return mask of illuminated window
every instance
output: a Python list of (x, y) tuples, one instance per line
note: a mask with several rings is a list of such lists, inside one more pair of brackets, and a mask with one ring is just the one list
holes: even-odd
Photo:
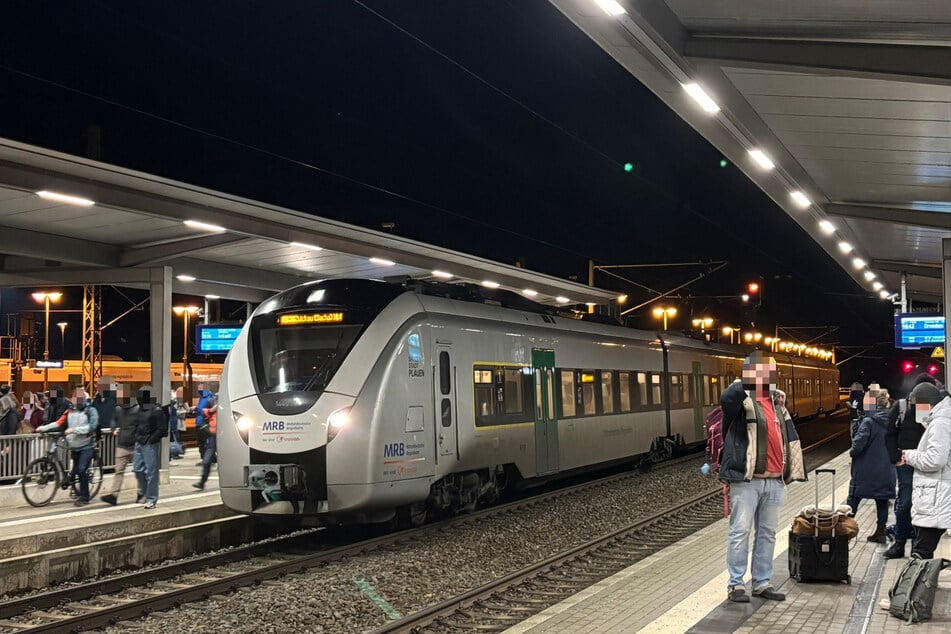
[(636, 385), (637, 405), (642, 406), (648, 405), (647, 394), (647, 375), (643, 372), (638, 372), (636, 375), (637, 384)]
[(613, 371), (606, 370), (601, 372), (601, 385), (602, 407), (602, 412), (606, 414), (610, 414), (614, 412), (614, 401), (613, 396), (614, 392)]
[(596, 374), (591, 370), (583, 370), (581, 374), (582, 380), (582, 411), (583, 415), (592, 415), (596, 414), (596, 396), (594, 379)]
[(620, 412), (630, 412), (632, 409), (631, 405), (630, 382), (631, 373), (622, 371), (618, 373), (618, 387), (620, 399)]
[(575, 384), (574, 371), (570, 370), (559, 370), (560, 378), (561, 412), (561, 417), (573, 417), (576, 415), (575, 390)]
[(657, 405), (661, 405), (662, 401), (661, 378), (659, 374), (655, 373), (650, 373), (651, 393), (651, 404)]

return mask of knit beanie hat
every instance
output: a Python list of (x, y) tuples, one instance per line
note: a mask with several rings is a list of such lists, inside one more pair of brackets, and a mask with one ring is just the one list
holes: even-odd
[(941, 393), (936, 386), (929, 383), (921, 383), (914, 387), (909, 396), (909, 400), (912, 400), (916, 403), (926, 403), (933, 406), (939, 403), (942, 399)]

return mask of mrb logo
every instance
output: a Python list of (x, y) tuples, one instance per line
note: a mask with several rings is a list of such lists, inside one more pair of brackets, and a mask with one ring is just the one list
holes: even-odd
[(263, 422), (262, 427), (262, 431), (266, 432), (271, 431), (285, 431), (285, 422), (281, 420), (282, 421), (267, 421)]
[(391, 443), (384, 445), (384, 457), (400, 457), (405, 455), (405, 443)]

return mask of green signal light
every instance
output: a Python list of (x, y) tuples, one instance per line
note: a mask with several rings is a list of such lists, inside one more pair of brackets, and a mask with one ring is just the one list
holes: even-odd
[(629, 173), (633, 171), (634, 169), (634, 164), (629, 162), (628, 162), (624, 164), (624, 171)]
[(728, 162), (726, 159), (722, 159), (719, 161), (719, 165), (722, 169), (723, 168), (727, 167), (729, 163)]

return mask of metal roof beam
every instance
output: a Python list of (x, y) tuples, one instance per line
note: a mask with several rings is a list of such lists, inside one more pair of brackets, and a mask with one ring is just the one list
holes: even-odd
[(297, 285), (316, 279), (311, 277), (300, 276), (192, 258), (180, 258), (165, 262), (173, 268), (175, 276), (184, 274), (196, 277), (196, 281), (246, 287), (273, 292), (278, 292)]
[(89, 266), (115, 267), (119, 265), (119, 248), (111, 245), (57, 235), (10, 227), (0, 227), (0, 253), (11, 255)]
[(706, 33), (689, 37), (684, 45), (683, 54), (691, 61), (714, 62), (722, 66), (815, 73), (862, 78), (943, 85), (951, 85), (951, 66), (948, 47), (895, 44), (857, 43), (760, 38), (745, 38)]
[(150, 246), (131, 248), (123, 250), (119, 256), (119, 266), (137, 266), (160, 263), (175, 258), (188, 255), (206, 249), (231, 244), (245, 240), (243, 236), (224, 234), (197, 236)]
[(941, 279), (941, 269), (938, 263), (931, 264), (903, 262), (901, 261), (872, 259), (871, 268), (881, 270), (908, 274), (923, 277)]
[(891, 223), (951, 230), (951, 213), (922, 211), (897, 207), (855, 204), (851, 203), (829, 203), (823, 206), (827, 214), (838, 216), (858, 219), (879, 221)]

